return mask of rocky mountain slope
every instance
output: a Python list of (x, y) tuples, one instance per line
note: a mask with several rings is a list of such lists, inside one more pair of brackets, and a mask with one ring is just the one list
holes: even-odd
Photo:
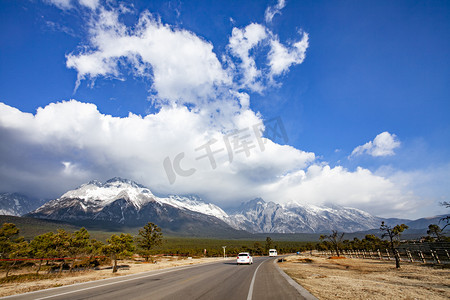
[(230, 212), (227, 222), (235, 228), (249, 231), (255, 233), (267, 232), (286, 233), (292, 233), (301, 232), (305, 233), (326, 232), (333, 230), (349, 232), (362, 231), (379, 227), (381, 223), (381, 218), (375, 217), (366, 212), (356, 209), (337, 206), (327, 207), (307, 204), (291, 203), (282, 205), (271, 202), (265, 202), (262, 198), (258, 198), (241, 205), (238, 209)]
[(39, 207), (44, 202), (28, 198), (27, 196), (16, 193), (0, 193), (0, 215), (5, 215), (20, 216), (25, 214)]

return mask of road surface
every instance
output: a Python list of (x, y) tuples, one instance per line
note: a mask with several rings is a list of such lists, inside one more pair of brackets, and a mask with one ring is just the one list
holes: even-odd
[(254, 265), (241, 265), (237, 266), (234, 260), (226, 260), (214, 263), (202, 264), (159, 270), (78, 284), (7, 297), (9, 299), (50, 299), (54, 300), (61, 299), (94, 299), (98, 300), (129, 299), (180, 299), (184, 300), (195, 299), (277, 299), (305, 299), (295, 287), (288, 282), (276, 268), (274, 258), (262, 257), (254, 257)]

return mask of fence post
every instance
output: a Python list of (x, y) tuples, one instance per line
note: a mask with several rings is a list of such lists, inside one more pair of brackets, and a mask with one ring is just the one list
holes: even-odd
[(426, 263), (424, 256), (422, 252), (422, 251), (419, 250), (418, 253), (419, 251), (419, 255), (423, 263)]
[(431, 250), (434, 254), (435, 259), (438, 264), (440, 264), (441, 263), (438, 256), (436, 251)]
[(400, 252), (398, 249), (394, 249), (394, 256), (397, 260), (398, 258), (398, 261), (401, 261), (401, 257)]
[(414, 262), (411, 254), (409, 250), (407, 248), (406, 252), (410, 260), (410, 262)]

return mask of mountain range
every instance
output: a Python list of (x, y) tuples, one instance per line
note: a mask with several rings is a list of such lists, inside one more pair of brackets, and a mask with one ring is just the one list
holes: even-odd
[[(50, 201), (26, 214), (27, 217), (63, 221), (82, 226), (116, 229), (120, 227), (139, 227), (144, 225), (148, 222), (153, 222), (167, 231), (179, 234), (209, 236), (231, 236), (235, 237), (244, 236), (244, 232), (257, 233), (320, 233), (335, 230), (346, 232), (363, 231), (378, 228), (383, 220), (388, 224), (411, 223), (417, 227), (426, 228), (429, 224), (438, 222), (439, 217), (414, 221), (403, 219), (385, 219), (377, 217), (358, 209), (338, 206), (334, 205), (322, 206), (292, 202), (284, 204), (278, 204), (271, 202), (266, 202), (260, 197), (244, 203), (239, 207), (226, 212), (216, 205), (204, 202), (197, 196), (186, 196), (172, 195), (165, 197), (155, 196), (150, 189), (133, 181), (116, 177), (104, 182), (92, 181), (65, 193), (60, 197)], [(3, 208), (3, 203), (12, 204), (17, 202), (22, 210), (15, 209), (13, 215), (23, 215), (26, 210), (21, 199), (18, 194), (0, 195), (0, 214), (13, 214)]]

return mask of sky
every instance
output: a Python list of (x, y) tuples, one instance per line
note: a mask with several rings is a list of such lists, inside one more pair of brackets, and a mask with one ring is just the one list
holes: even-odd
[(382, 217), (418, 218), (448, 213), (439, 203), (450, 199), (450, 3), (446, 1), (217, 1), (7, 0), (0, 3), (0, 192), (17, 192), (36, 198), (55, 199), (67, 191), (94, 179), (104, 181), (116, 176), (131, 179), (149, 187), (155, 195), (194, 194), (223, 208), (230, 208), (257, 197), (282, 204), (293, 203), (354, 207)]

